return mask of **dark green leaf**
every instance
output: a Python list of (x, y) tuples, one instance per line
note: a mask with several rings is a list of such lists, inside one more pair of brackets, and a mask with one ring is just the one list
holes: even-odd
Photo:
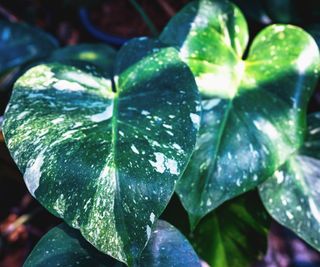
[[(65, 220), (69, 225), (80, 229), (85, 238), (100, 250), (120, 260), (131, 264), (140, 254), (150, 236), (153, 225), (166, 206), (174, 190), (174, 186), (187, 165), (195, 143), (200, 119), (200, 103), (196, 85), (189, 69), (179, 58), (176, 50), (172, 48), (157, 49), (115, 76), (116, 94), (111, 90), (111, 81), (102, 77), (97, 70), (90, 68), (82, 70), (72, 66), (55, 63), (37, 66), (29, 70), (17, 81), (5, 117), (3, 131), (11, 154), (22, 172), (29, 190), (49, 211)], [(126, 46), (122, 51), (119, 60), (126, 55)]]
[(308, 116), (308, 121), (309, 125), (306, 140), (303, 147), (288, 160), (280, 169), (275, 172), (273, 176), (260, 186), (260, 194), (264, 204), (271, 216), (280, 223), (292, 230), (299, 236), (320, 251), (320, 158), (320, 113), (316, 113)]
[(270, 221), (269, 217), (260, 200), (257, 192), (249, 192), (244, 195), (230, 201), (226, 203), (213, 212), (209, 214), (200, 222), (192, 236), (191, 241), (200, 257), (207, 261), (211, 267), (248, 267), (254, 262), (262, 258), (267, 249), (267, 239)]
[(201, 0), (188, 5), (170, 21), (161, 36), (162, 41), (178, 46), (180, 57), (189, 65), (195, 76), (198, 87), (203, 97), (202, 104), (203, 109), (200, 133), (192, 159), (183, 177), (178, 183), (177, 191), (189, 213), (193, 228), (198, 220), (223, 202), (255, 187), (273, 174), (302, 143), (305, 126), (306, 107), (317, 80), (319, 63), (319, 53), (315, 40), (300, 28), (288, 25), (273, 25), (263, 30), (254, 40), (246, 60), (241, 59), (247, 44), (248, 35), (246, 22), (238, 8), (226, 1), (220, 0)]
[(41, 239), (28, 257), (23, 266), (26, 267), (71, 267), (75, 266), (82, 267), (86, 267), (90, 266), (95, 267), (124, 267), (125, 265), (100, 252), (84, 239), (79, 231), (72, 228), (65, 224), (62, 224), (52, 229), (46, 234)]
[(91, 63), (99, 67), (107, 73), (112, 77), (113, 73), (113, 64), (115, 59), (116, 53), (114, 49), (109, 46), (102, 44), (78, 44), (80, 45), (70, 46), (54, 51), (50, 59), (51, 60), (57, 60), (61, 61), (72, 60), (86, 62)]
[[(84, 240), (79, 231), (73, 229), (62, 223), (60, 226), (54, 228), (43, 237), (31, 253), (25, 263), (23, 267), (57, 267), (55, 266), (71, 267), (75, 266), (84, 267), (92, 266), (97, 267), (120, 267), (125, 265), (98, 251), (86, 241)], [(179, 231), (169, 224), (160, 220), (155, 224), (155, 229), (152, 233), (151, 238), (142, 254), (140, 266), (151, 267), (161, 267), (165, 266), (176, 267), (195, 267), (200, 266), (199, 260), (192, 247), (183, 235)]]
[(50, 36), (43, 32), (26, 24), (20, 23), (12, 23), (0, 20), (0, 73), (3, 74), (4, 72), (33, 60), (39, 59), (49, 55), (57, 46), (57, 42)]

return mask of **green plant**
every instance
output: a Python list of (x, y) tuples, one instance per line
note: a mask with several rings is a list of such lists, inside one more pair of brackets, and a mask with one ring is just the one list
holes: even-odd
[[(244, 57), (249, 38), (246, 20), (237, 7), (224, 0), (200, 0), (189, 4), (171, 20), (157, 40), (143, 38), (131, 40), (117, 52), (110, 49), (87, 46), (68, 48), (54, 52), (49, 60), (30, 69), (17, 80), (5, 116), (3, 128), (9, 150), (24, 176), (29, 191), (46, 208), (79, 232), (62, 225), (54, 229), (43, 238), (27, 260), (26, 266), (44, 266), (52, 256), (56, 264), (109, 266), (108, 259), (82, 240), (82, 236), (100, 251), (132, 266), (200, 266), (200, 261), (185, 238), (167, 223), (158, 219), (176, 190), (189, 216), (192, 233), (189, 238), (200, 256), (213, 266), (245, 266), (264, 252), (269, 219), (256, 192), (248, 192), (257, 187), (262, 201), (272, 217), (295, 232), (314, 247), (320, 250), (318, 229), (320, 224), (319, 193), (312, 185), (319, 175), (318, 166), (319, 114), (310, 115), (307, 125), (307, 106), (318, 78), (320, 60), (318, 48), (312, 37), (298, 27), (287, 25), (272, 25), (263, 30), (254, 40), (248, 52), (248, 56)], [(240, 245), (232, 236), (241, 240)], [(100, 60), (107, 54), (106, 61)]]

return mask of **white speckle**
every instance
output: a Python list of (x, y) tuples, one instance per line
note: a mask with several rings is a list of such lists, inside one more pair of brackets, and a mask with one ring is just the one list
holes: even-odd
[(168, 159), (165, 164), (170, 173), (175, 175), (179, 175), (178, 167), (177, 162), (177, 161), (170, 159)]
[(176, 143), (175, 143), (172, 145), (174, 149), (175, 148), (178, 152), (182, 153), (180, 152), (183, 152), (183, 150), (180, 145), (179, 145)]
[(58, 124), (64, 121), (64, 118), (58, 118), (51, 121), (53, 124)]
[(134, 153), (139, 154), (139, 151), (138, 150), (134, 145), (133, 143), (131, 146), (131, 149)]
[(286, 214), (289, 220), (292, 220), (294, 218), (293, 214), (289, 211), (287, 209)]
[(121, 131), (119, 131), (119, 134), (122, 136), (124, 136), (124, 133)]
[(174, 136), (174, 135), (171, 131), (168, 130), (166, 131), (167, 133), (168, 134), (172, 136)]
[(230, 152), (228, 152), (227, 155), (229, 160), (233, 159), (232, 158), (232, 156)]
[(218, 105), (221, 101), (221, 99), (215, 98), (216, 99), (204, 100), (202, 101), (202, 105), (204, 110), (209, 110)]
[(264, 121), (260, 119), (261, 120), (256, 120), (255, 119), (254, 124), (257, 128), (259, 130), (268, 135), (271, 139), (275, 139), (279, 137), (279, 133), (275, 127), (268, 121)]
[(278, 171), (278, 169), (274, 174), (274, 175), (276, 178), (277, 179), (277, 183), (280, 184), (284, 181), (284, 175), (282, 171)]
[(281, 25), (276, 25), (278, 26), (274, 26), (274, 32), (276, 33), (283, 32), (285, 30), (285, 26)]
[(150, 164), (154, 167), (156, 171), (160, 173), (164, 173), (165, 170), (168, 169), (170, 173), (175, 175), (179, 175), (178, 166), (177, 162), (175, 160), (171, 159), (167, 159), (162, 153), (157, 152), (153, 154), (156, 156), (156, 161), (154, 162), (150, 160), (149, 161)]
[(163, 128), (164, 127), (168, 129), (172, 129), (172, 126), (171, 125), (163, 124)]
[[(68, 139), (68, 138), (72, 137), (73, 134), (77, 132), (77, 130), (71, 130), (69, 131), (68, 131), (62, 135), (63, 139), (62, 140)], [(57, 142), (59, 140), (58, 138)]]
[[(97, 80), (90, 75), (83, 72), (79, 73), (75, 72), (67, 72), (64, 76), (71, 80), (76, 81), (86, 86), (94, 88), (98, 88), (102, 86), (97, 81)], [(111, 82), (109, 80), (105, 79), (100, 79), (100, 82), (103, 81), (106, 83), (108, 87), (111, 86)]]
[(200, 116), (196, 114), (192, 113), (190, 113), (190, 118), (194, 125), (196, 125), (198, 128), (200, 125)]
[(212, 205), (211, 199), (209, 198), (208, 197), (206, 204), (208, 207)]
[(17, 116), (18, 121), (19, 120), (20, 120), (24, 118), (24, 117), (30, 113), (29, 111), (25, 111), (21, 113)]
[(312, 198), (309, 198), (308, 200), (311, 211), (312, 214), (317, 221), (320, 222), (320, 212), (317, 206)]
[(113, 114), (113, 101), (112, 104), (106, 108), (106, 110), (101, 113), (95, 114), (90, 116), (86, 116), (92, 121), (95, 122), (100, 122), (105, 121), (111, 118)]
[(152, 146), (154, 146), (161, 147), (161, 146), (157, 141), (153, 140), (154, 141), (151, 141)]
[(236, 180), (236, 184), (239, 188), (241, 185), (241, 180), (239, 179)]
[(155, 168), (157, 172), (162, 173), (166, 170), (165, 169), (164, 162), (165, 158), (164, 154), (158, 152), (154, 153), (154, 154), (156, 158), (156, 161), (154, 162), (150, 160), (149, 161), (150, 164)]
[(253, 181), (257, 181), (258, 180), (258, 176), (255, 174), (253, 177)]
[(53, 84), (53, 87), (58, 90), (78, 91), (85, 91), (85, 88), (81, 85), (79, 83), (67, 81), (68, 80), (60, 80)]
[[(32, 165), (27, 167), (25, 172), (24, 175), (24, 179), (26, 183), (28, 189), (31, 194), (31, 195), (35, 196), (35, 192), (39, 186), (39, 184), (41, 176), (41, 168), (44, 162), (44, 156), (45, 150), (43, 150), (36, 158), (33, 163)], [(29, 161), (28, 165), (29, 165), (30, 161)]]
[(310, 134), (312, 135), (316, 134), (320, 132), (320, 127), (313, 129), (310, 131)]
[(151, 234), (151, 229), (149, 225), (147, 225), (147, 229), (146, 229), (148, 240), (150, 238)]
[(149, 115), (151, 113), (145, 110), (142, 110), (141, 113), (143, 115)]
[(152, 212), (150, 215), (150, 220), (153, 225), (155, 218), (155, 214)]
[(169, 115), (168, 117), (172, 119), (175, 118), (175, 115)]

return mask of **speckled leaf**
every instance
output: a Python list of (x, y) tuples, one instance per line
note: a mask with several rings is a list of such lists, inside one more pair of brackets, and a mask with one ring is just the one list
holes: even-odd
[[(49, 211), (62, 218), (70, 225), (80, 229), (85, 238), (100, 250), (120, 260), (131, 264), (140, 254), (150, 236), (153, 225), (167, 204), (174, 190), (175, 184), (186, 167), (195, 144), (200, 118), (200, 105), (198, 91), (191, 72), (185, 64), (180, 60), (176, 50), (172, 48), (163, 48), (150, 53), (131, 66), (119, 73), (115, 80), (116, 93), (112, 92), (111, 81), (104, 78), (91, 67), (80, 70), (72, 66), (55, 63), (37, 66), (31, 69), (17, 81), (5, 117), (3, 129), (8, 147), (15, 161), (23, 174), (29, 190)], [(126, 45), (117, 60), (126, 55)]]
[(299, 236), (320, 251), (320, 113), (315, 113), (308, 116), (308, 131), (304, 145), (298, 152), (291, 156), (287, 162), (278, 170), (274, 173), (275, 174), (259, 187), (260, 191), (260, 195), (265, 206), (273, 218), (283, 225), (291, 229)]
[(253, 188), (272, 175), (301, 144), (305, 127), (306, 106), (317, 80), (319, 53), (316, 43), (308, 34), (298, 27), (281, 25), (272, 25), (263, 30), (254, 40), (246, 60), (241, 60), (248, 38), (246, 22), (238, 9), (227, 1), (219, 0), (202, 0), (188, 5), (170, 21), (161, 36), (161, 40), (178, 46), (181, 58), (191, 67), (202, 96), (202, 116), (200, 133), (192, 159), (183, 177), (177, 185), (177, 191), (190, 215), (191, 223), (194, 227), (199, 219), (225, 201)]
[(113, 65), (116, 55), (116, 51), (111, 47), (107, 45), (103, 44), (80, 44), (78, 45), (70, 46), (60, 49), (54, 51), (51, 56), (49, 60), (54, 60), (65, 61), (70, 60), (86, 62), (91, 63), (99, 67), (103, 70), (108, 74), (110, 74), (110, 78), (113, 74)]
[(0, 73), (2, 74), (10, 69), (21, 65), (34, 60), (44, 57), (48, 55), (57, 47), (57, 43), (52, 37), (41, 31), (37, 29), (26, 24), (20, 23), (11, 23), (0, 19)]
[[(57, 267), (55, 266), (71, 267), (75, 266), (84, 267), (92, 266), (97, 267), (121, 267), (125, 266), (123, 263), (116, 261), (110, 257), (97, 251), (94, 247), (84, 240), (79, 231), (73, 229), (64, 224), (61, 224), (50, 231), (42, 238), (26, 260), (24, 267)], [(140, 267), (161, 267), (165, 266), (176, 267), (200, 267), (199, 260), (192, 247), (183, 235), (179, 231), (169, 224), (163, 221), (159, 220), (156, 224), (155, 230), (151, 233), (151, 238), (141, 257)]]
[(267, 249), (267, 239), (270, 222), (269, 216), (263, 206), (258, 194), (255, 190), (254, 192), (249, 192), (239, 197), (227, 202), (216, 210), (207, 215), (199, 224), (192, 236), (191, 241), (199, 255), (203, 259), (211, 266), (228, 267), (247, 267), (252, 265), (256, 261), (262, 258)]
[(30, 254), (22, 267), (72, 267), (76, 266), (81, 267), (86, 267), (90, 266), (95, 267), (124, 267), (125, 265), (100, 252), (84, 239), (79, 231), (72, 228), (65, 224), (62, 224), (52, 229), (42, 237)]

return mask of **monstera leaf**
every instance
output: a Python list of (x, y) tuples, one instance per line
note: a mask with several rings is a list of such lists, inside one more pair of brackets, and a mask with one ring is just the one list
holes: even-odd
[[(42, 238), (26, 260), (24, 267), (76, 266), (83, 267), (91, 266), (98, 267), (120, 267), (125, 265), (98, 251), (92, 246), (84, 240), (79, 231), (72, 229), (65, 224), (61, 224), (50, 231)], [(151, 238), (142, 254), (139, 266), (152, 267), (174, 266), (179, 267), (200, 267), (200, 262), (192, 247), (182, 234), (172, 226), (164, 221), (159, 220), (156, 224), (155, 230), (151, 233)]]
[(134, 264), (149, 239), (155, 222), (166, 206), (174, 190), (175, 185), (185, 168), (193, 150), (199, 125), (201, 108), (198, 91), (191, 71), (180, 59), (175, 48), (157, 48), (155, 42), (144, 39), (134, 41), (124, 47), (118, 57), (116, 62), (121, 62), (132, 53), (132, 46), (145, 47), (145, 56), (118, 72), (114, 82), (101, 76), (92, 66), (79, 68), (59, 63), (43, 64), (28, 70), (16, 83), (4, 120), (3, 131), (9, 149), (15, 161), (23, 174), (28, 188), (32, 195), (54, 214), (64, 219), (69, 225), (79, 229), (87, 240), (100, 250), (130, 265)]
[(113, 72), (113, 63), (115, 59), (116, 55), (116, 51), (112, 48), (106, 45), (102, 44), (80, 44), (78, 45), (70, 46), (60, 49), (54, 51), (51, 56), (50, 60), (56, 60), (65, 62), (69, 60), (71, 61), (79, 61), (84, 62), (91, 63), (99, 67), (106, 72), (112, 76)]
[(0, 20), (0, 72), (1, 76), (5, 72), (13, 68), (21, 65), (36, 59), (42, 58), (48, 55), (57, 47), (57, 43), (52, 37), (41, 31), (26, 24), (20, 23), (12, 23)]
[(216, 210), (207, 215), (198, 225), (191, 239), (195, 249), (201, 257), (208, 262), (210, 266), (229, 267), (244, 267), (251, 266), (252, 263), (262, 258), (267, 249), (267, 239), (270, 222), (269, 217), (262, 204), (256, 191), (250, 192), (227, 202)]
[(194, 227), (199, 219), (225, 201), (253, 188), (272, 175), (302, 143), (305, 126), (306, 107), (318, 77), (319, 53), (315, 41), (303, 29), (288, 25), (272, 25), (263, 30), (253, 41), (246, 61), (242, 59), (248, 40), (248, 33), (246, 21), (238, 8), (226, 1), (220, 0), (203, 0), (190, 3), (170, 21), (161, 36), (162, 41), (177, 46), (180, 56), (191, 68), (202, 96), (202, 114), (200, 134), (192, 159), (183, 177), (177, 185), (177, 191), (190, 215), (191, 222)]
[(294, 231), (295, 233), (317, 249), (320, 250), (320, 166), (320, 113), (309, 115), (308, 120), (309, 124), (308, 131), (304, 145), (300, 150), (290, 157), (284, 165), (270, 178), (260, 186), (260, 194), (264, 204), (271, 216), (283, 225)]

